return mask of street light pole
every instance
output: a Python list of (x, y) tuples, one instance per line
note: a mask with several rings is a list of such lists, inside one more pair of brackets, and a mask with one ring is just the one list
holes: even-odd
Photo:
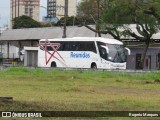
[(68, 16), (68, 0), (65, 0), (65, 16)]
[[(97, 8), (97, 20), (96, 24), (98, 24), (99, 24), (100, 16), (100, 0), (96, 0)], [(99, 31), (100, 27), (99, 29), (99, 25), (98, 26), (96, 25), (96, 29), (98, 32), (98, 37), (101, 37), (101, 33)]]
[(66, 24), (66, 18), (68, 15), (68, 0), (65, 0), (65, 4), (64, 9), (65, 10), (64, 13), (64, 25), (63, 36), (61, 37), (66, 38), (67, 37), (66, 34), (66, 29), (67, 31)]

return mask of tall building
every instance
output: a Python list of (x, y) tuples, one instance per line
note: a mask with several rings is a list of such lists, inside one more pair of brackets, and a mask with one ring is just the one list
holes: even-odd
[(53, 18), (56, 17), (56, 0), (48, 0), (47, 3), (47, 17)]
[[(64, 16), (65, 12), (66, 12), (66, 14), (66, 15), (71, 16), (76, 16), (77, 10), (77, 0), (48, 0), (47, 9), (47, 16), (50, 17), (55, 17), (60, 18)], [(66, 11), (65, 10), (65, 4), (67, 8), (66, 7)]]
[(11, 15), (10, 14), (11, 18), (11, 25), (12, 27), (12, 22), (15, 17), (18, 17), (24, 15), (29, 16), (34, 19), (34, 20), (39, 21), (39, 14), (40, 0), (12, 0), (10, 1), (10, 5), (11, 9), (10, 7), (11, 13), (10, 11)]

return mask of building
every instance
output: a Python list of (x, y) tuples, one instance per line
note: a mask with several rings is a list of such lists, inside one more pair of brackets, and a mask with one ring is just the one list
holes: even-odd
[(18, 17), (24, 15), (29, 16), (34, 19), (34, 20), (39, 21), (39, 14), (40, 0), (10, 0), (10, 12), (11, 10), (10, 15), (11, 13), (10, 17), (11, 15), (10, 21), (11, 19), (11, 27), (13, 22), (12, 22), (15, 17)]
[(47, 17), (52, 18), (56, 17), (56, 0), (48, 0), (47, 3)]
[[(77, 12), (77, 0), (48, 0), (47, 3), (47, 17), (55, 17), (59, 18), (64, 17), (64, 13), (65, 14), (68, 16), (76, 16)], [(65, 9), (65, 4), (66, 6), (66, 12)]]
[[(18, 29), (9, 29), (3, 32), (0, 36), (0, 52), (4, 53), (3, 54), (3, 58), (15, 58), (20, 57), (16, 54), (24, 48), (24, 46), (33, 47), (33, 46), (36, 47), (38, 43), (39, 39), (49, 39), (58, 38), (62, 38), (63, 34), (63, 29), (60, 27), (51, 27), (49, 28), (36, 28)], [(67, 27), (67, 37), (77, 37), (86, 36), (94, 37), (95, 35), (95, 33), (84, 27), (70, 26), (72, 27)], [(16, 46), (16, 48), (14, 49), (10, 46)], [(18, 47), (18, 51), (17, 49)]]
[(76, 16), (77, 12), (77, 0), (57, 0), (56, 7), (57, 5), (57, 10), (56, 13), (58, 18), (59, 16), (59, 18), (63, 16), (65, 12), (64, 13), (65, 9), (63, 8), (65, 5), (65, 1), (67, 6), (66, 10), (67, 8), (66, 13), (68, 16)]
[[(63, 34), (63, 29), (60, 27), (50, 27), (48, 28), (33, 28), (21, 29), (17, 29), (7, 30), (2, 33), (0, 37), (0, 43), (7, 42), (5, 43), (9, 46), (5, 46), (9, 49), (4, 48), (0, 46), (0, 53), (2, 50), (3, 56), (3, 58), (20, 58), (17, 54), (20, 50), (24, 48), (24, 46), (29, 47), (37, 47), (39, 39), (45, 39), (62, 38)], [(144, 70), (159, 70), (160, 68), (160, 39), (159, 41), (160, 36), (160, 32), (157, 32), (159, 33), (153, 35), (153, 39), (157, 42), (152, 42), (147, 52), (146, 58), (145, 59)], [(124, 44), (131, 50), (131, 54), (127, 58), (127, 69), (135, 70), (140, 69), (141, 69), (141, 62), (140, 60), (142, 56), (144, 47), (143, 43), (131, 41), (128, 39), (129, 41)], [(68, 26), (67, 29), (66, 34), (67, 32), (67, 37), (92, 37), (96, 36), (94, 32), (83, 26), (82, 27), (72, 26)], [(37, 54), (35, 49), (25, 48), (26, 51), (27, 49), (27, 54), (24, 55), (30, 57), (29, 61), (24, 64), (28, 66), (32, 65), (34, 66), (37, 64), (32, 61)], [(108, 34), (104, 34), (101, 36), (107, 38), (111, 38), (113, 37)], [(10, 46), (15, 46), (20, 49), (15, 49), (15, 50)], [(90, 27), (95, 28), (95, 25)]]
[[(146, 58), (145, 56), (144, 68), (142, 69), (147, 70), (159, 70), (160, 68), (160, 44), (158, 43), (154, 44), (151, 44), (147, 51)], [(144, 50), (144, 46), (142, 45), (139, 46), (137, 45), (133, 46), (127, 46), (129, 47), (131, 51), (131, 56), (130, 54), (127, 58), (128, 63), (127, 61), (127, 69), (137, 70), (142, 68), (141, 58)]]

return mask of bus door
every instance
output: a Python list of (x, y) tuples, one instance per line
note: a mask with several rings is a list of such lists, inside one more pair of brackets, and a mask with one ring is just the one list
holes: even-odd
[(109, 51), (107, 47), (105, 46), (101, 46), (99, 49), (99, 51), (101, 59), (101, 63), (105, 65), (102, 66), (106, 65), (106, 61), (108, 57), (108, 53)]

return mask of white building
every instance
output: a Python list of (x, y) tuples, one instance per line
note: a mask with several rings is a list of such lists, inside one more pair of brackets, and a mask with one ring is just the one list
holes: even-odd
[(12, 22), (15, 17), (18, 17), (24, 15), (28, 16), (32, 18), (37, 21), (39, 21), (39, 15), (40, 11), (39, 13), (40, 5), (40, 0), (10, 0), (10, 12), (11, 10), (10, 15), (11, 25), (12, 27)]
[[(77, 0), (68, 0), (68, 5), (67, 9), (68, 7), (68, 13), (67, 11), (68, 16), (76, 16), (77, 12)], [(65, 6), (65, 0), (57, 0), (57, 4), (56, 2), (57, 8), (57, 12), (56, 10), (57, 17), (62, 17), (64, 14), (64, 8), (61, 6)]]

